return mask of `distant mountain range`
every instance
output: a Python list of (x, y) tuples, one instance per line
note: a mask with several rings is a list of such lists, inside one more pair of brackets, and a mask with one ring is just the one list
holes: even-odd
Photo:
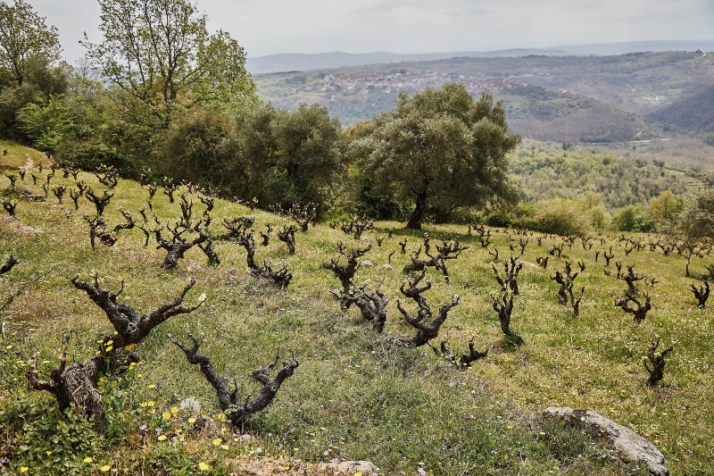
[[(347, 126), (393, 108), (401, 90), (413, 94), (428, 88), (439, 88), (448, 83), (460, 83), (475, 97), (488, 90), (505, 105), (509, 124), (523, 136), (545, 141), (599, 143), (643, 140), (670, 136), (674, 133), (692, 131), (697, 133), (714, 131), (714, 54), (707, 53), (707, 44), (676, 43), (680, 51), (650, 52), (646, 53), (634, 52), (618, 55), (521, 55), (534, 50), (517, 50), (521, 56), (457, 57), (445, 59), (389, 63), (314, 70), (259, 74), (255, 76), (258, 93), (264, 100), (280, 108), (293, 109), (302, 103), (318, 103)], [(660, 42), (631, 44), (630, 49), (643, 49), (673, 45)], [(603, 45), (612, 49), (625, 47), (621, 45)]]
[(379, 52), (355, 54), (340, 52), (334, 52), (314, 54), (279, 54), (248, 58), (247, 69), (254, 74), (295, 71), (304, 71), (370, 65), (441, 60), (460, 57), (469, 58), (489, 58), (498, 57), (509, 58), (533, 55), (550, 56), (566, 56), (571, 55), (580, 56), (595, 55), (599, 56), (618, 55), (637, 52), (688, 51), (714, 51), (714, 40), (703, 40), (701, 41), (648, 41), (602, 44), (560, 46), (549, 48), (521, 48), (482, 52), (474, 51), (410, 54), (401, 54), (385, 52)]

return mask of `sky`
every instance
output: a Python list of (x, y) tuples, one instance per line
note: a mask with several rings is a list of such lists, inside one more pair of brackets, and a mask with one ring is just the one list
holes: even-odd
[[(249, 57), (283, 53), (320, 53), (338, 51), (357, 53), (381, 51), (406, 54), (413, 53), (483, 51), (520, 47), (538, 47), (655, 40), (714, 40), (714, 0), (349, 0), (197, 0), (196, 5), (209, 18), (209, 30), (224, 29), (247, 50)], [(86, 30), (91, 41), (99, 42), (100, 9), (97, 0), (27, 0), (48, 23), (58, 28), (65, 59), (71, 62), (84, 55), (84, 48), (78, 43)]]

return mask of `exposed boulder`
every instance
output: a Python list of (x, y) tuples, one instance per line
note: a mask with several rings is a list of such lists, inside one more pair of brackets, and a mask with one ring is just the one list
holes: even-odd
[(585, 410), (577, 410), (567, 407), (549, 407), (543, 413), (543, 418), (555, 418), (564, 420), (573, 425), (581, 427), (594, 437), (600, 439), (604, 438), (623, 460), (645, 463), (651, 474), (657, 476), (667, 476), (671, 473), (664, 465), (665, 459), (662, 453), (649, 441), (632, 430), (594, 412)]

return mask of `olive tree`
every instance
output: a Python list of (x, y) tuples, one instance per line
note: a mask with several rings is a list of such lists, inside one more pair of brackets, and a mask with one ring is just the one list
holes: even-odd
[(520, 142), (521, 138), (508, 127), (504, 108), (501, 102), (494, 103), (493, 97), (486, 92), (476, 101), (462, 85), (449, 84), (440, 89), (428, 89), (411, 97), (405, 92), (400, 94), (396, 109), (378, 115), (369, 123), (362, 126), (351, 144), (351, 156), (361, 161), (364, 166), (383, 188), (395, 188), (403, 201), (413, 200), (414, 206), (406, 228), (419, 229), (430, 207), (446, 216), (459, 207), (504, 202), (511, 203), (517, 201), (517, 194), (507, 179), (508, 162), (507, 156)]

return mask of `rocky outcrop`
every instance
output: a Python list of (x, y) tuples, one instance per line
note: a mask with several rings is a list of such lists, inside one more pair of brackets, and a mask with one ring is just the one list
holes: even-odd
[(352, 475), (360, 472), (364, 476), (378, 476), (378, 469), (372, 462), (366, 461), (343, 461), (345, 462), (333, 463), (325, 463), (320, 465), (320, 469), (333, 471), (340, 474), (347, 475)]
[(645, 463), (651, 474), (655, 476), (669, 476), (669, 471), (664, 465), (665, 459), (662, 453), (649, 441), (628, 428), (602, 416), (597, 413), (585, 410), (577, 410), (567, 407), (549, 407), (543, 413), (544, 418), (555, 418), (564, 420), (573, 425), (581, 427), (594, 437), (600, 439), (606, 439), (609, 444), (618, 454), (623, 459), (628, 461)]

